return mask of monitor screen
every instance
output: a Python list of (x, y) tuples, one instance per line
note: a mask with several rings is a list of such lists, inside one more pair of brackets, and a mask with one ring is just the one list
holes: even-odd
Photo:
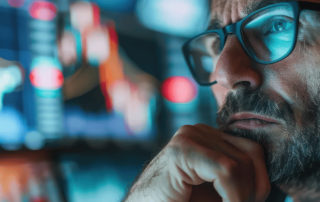
[[(154, 141), (156, 137), (156, 108), (157, 96), (155, 92), (148, 90), (150, 86), (145, 78), (150, 76), (139, 69), (139, 66), (135, 64), (123, 54), (116, 51), (114, 57), (119, 59), (118, 67), (125, 72), (122, 80), (112, 90), (106, 89), (106, 82), (115, 81), (113, 73), (121, 70), (108, 70), (108, 63), (104, 67), (101, 62), (99, 67), (92, 65), (88, 61), (90, 67), (85, 67), (84, 63), (70, 66), (62, 65), (59, 59), (58, 46), (60, 27), (57, 19), (70, 18), (70, 14), (65, 15), (60, 14), (58, 5), (49, 2), (28, 0), (22, 1), (8, 1), (0, 1), (0, 135), (0, 146), (6, 149), (15, 150), (25, 147), (29, 149), (42, 149), (47, 142), (62, 141), (66, 139), (99, 140), (112, 140), (142, 142)], [(111, 43), (118, 45), (110, 34)], [(127, 71), (136, 73), (126, 73)]]

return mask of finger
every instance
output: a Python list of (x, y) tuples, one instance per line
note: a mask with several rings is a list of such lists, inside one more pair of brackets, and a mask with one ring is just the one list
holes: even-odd
[(198, 185), (204, 182), (212, 182), (220, 196), (226, 201), (245, 201), (251, 196), (253, 196), (254, 190), (253, 177), (252, 172), (246, 173), (241, 173), (238, 163), (224, 154), (203, 147), (195, 144), (183, 144), (182, 147), (171, 147), (172, 151), (174, 151), (176, 158), (172, 162), (184, 172), (188, 176), (186, 177), (181, 176), (182, 184), (185, 183), (191, 185)]
[(242, 172), (241, 165), (228, 156), (216, 151), (208, 150), (205, 149), (201, 151), (198, 147), (195, 153), (190, 152), (188, 156), (188, 166), (195, 171), (200, 178), (206, 180), (204, 181), (212, 182), (217, 191), (224, 201), (244, 201), (249, 200), (250, 196), (254, 196), (254, 184), (252, 172)]
[(225, 135), (226, 134), (221, 131), (207, 125), (201, 124), (197, 124), (193, 126), (197, 128), (198, 128), (205, 133), (210, 135), (210, 137), (216, 136), (214, 138), (214, 140), (218, 142), (220, 144), (214, 144), (214, 142), (210, 142), (206, 135), (204, 141), (209, 143), (210, 144), (209, 148), (215, 149), (219, 148), (219, 152), (220, 151), (227, 155), (231, 158), (240, 163), (244, 161), (251, 160), (247, 158), (251, 156), (248, 156), (246, 152), (243, 152), (237, 148), (233, 145), (228, 142), (227, 142), (221, 137)]
[(222, 199), (215, 189), (213, 188), (212, 183), (204, 183), (202, 184), (197, 186), (193, 186), (192, 191), (191, 198), (190, 196), (189, 202), (222, 202)]
[[(219, 140), (222, 140), (220, 136), (222, 136), (219, 134), (223, 132), (217, 129), (204, 124), (196, 124), (193, 126), (204, 132), (205, 133), (207, 133), (212, 134), (210, 137), (215, 138)], [(214, 133), (214, 136), (213, 134)]]
[(182, 144), (181, 141), (185, 141), (185, 139), (192, 140), (193, 142), (203, 146), (203, 147), (210, 148), (217, 151), (221, 151), (223, 153), (229, 153), (233, 152), (236, 153), (234, 154), (239, 153), (234, 151), (235, 149), (230, 148), (230, 146), (226, 145), (225, 142), (220, 136), (221, 131), (214, 129), (210, 130), (203, 127), (202, 126), (203, 125), (199, 124), (193, 126), (191, 125), (187, 125), (183, 126), (176, 132), (175, 136), (177, 136), (176, 140)]
[[(236, 148), (228, 146), (230, 144), (224, 145), (225, 153), (230, 157), (236, 160), (239, 159), (239, 161), (246, 161), (246, 157), (240, 153), (244, 153), (251, 158), (254, 167), (255, 175), (257, 175), (254, 180), (257, 188), (255, 192), (256, 196), (256, 201), (265, 201), (265, 200), (269, 194), (270, 190), (270, 184), (265, 164), (265, 161), (263, 152), (262, 147), (258, 144), (250, 140), (244, 138), (240, 138), (228, 135), (230, 140)], [(209, 133), (212, 133), (218, 130), (203, 124), (198, 124), (194, 126), (200, 129)], [(227, 134), (221, 133), (221, 138)], [(242, 151), (237, 153), (234, 149)]]
[[(197, 183), (205, 181), (213, 182), (219, 193), (222, 198), (227, 201), (232, 201), (242, 199), (247, 199), (255, 195), (255, 190), (254, 167), (251, 158), (249, 156), (221, 138), (221, 131), (208, 127), (201, 127), (201, 125), (196, 125), (199, 127), (191, 126), (184, 126), (179, 129), (175, 137), (175, 141), (172, 141), (173, 144), (179, 145), (186, 159), (190, 161), (194, 161), (194, 163), (184, 165), (182, 160), (182, 169), (193, 179), (198, 179), (195, 181), (190, 181), (193, 183), (197, 182)], [(204, 176), (205, 173), (210, 174), (208, 169), (217, 175), (217, 181), (208, 181), (211, 180), (209, 176)], [(201, 181), (196, 177), (200, 177)], [(215, 164), (219, 167), (214, 167)], [(192, 167), (193, 164), (196, 167)]]
[(254, 170), (255, 174), (256, 194), (256, 201), (260, 202), (261, 201), (265, 201), (268, 196), (270, 192), (271, 187), (270, 183), (265, 162), (264, 153), (262, 146), (257, 143), (247, 139), (233, 136), (227, 134), (223, 134), (222, 138), (226, 140), (232, 144), (243, 152), (250, 156), (253, 161)]

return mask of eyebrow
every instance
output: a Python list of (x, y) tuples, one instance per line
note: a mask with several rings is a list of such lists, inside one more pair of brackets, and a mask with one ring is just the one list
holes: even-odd
[(218, 18), (216, 15), (215, 17), (211, 19), (208, 27), (207, 30), (220, 29), (223, 27), (221, 25), (222, 23)]
[[(267, 6), (279, 3), (290, 1), (298, 1), (296, 0), (263, 0), (259, 1), (254, 1), (244, 9), (245, 16), (246, 15), (248, 15), (254, 12)], [(216, 14), (211, 20), (207, 29), (208, 30), (216, 29), (220, 29), (222, 28), (222, 24), (221, 20), (219, 20), (217, 15)]]
[(248, 15), (254, 12), (267, 6), (279, 3), (291, 1), (298, 1), (296, 0), (263, 0), (261, 1), (253, 1), (251, 4), (247, 6), (245, 10), (245, 14)]

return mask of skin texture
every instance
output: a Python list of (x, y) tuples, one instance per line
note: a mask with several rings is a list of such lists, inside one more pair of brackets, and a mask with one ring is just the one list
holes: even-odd
[[(292, 54), (280, 62), (269, 65), (262, 65), (255, 62), (245, 53), (240, 43), (234, 35), (229, 35), (214, 72), (212, 78), (218, 82), (212, 89), (220, 108), (218, 121), (223, 127), (228, 117), (228, 111), (234, 111), (234, 105), (245, 106), (244, 108), (253, 108), (257, 111), (259, 102), (266, 103), (275, 108), (269, 114), (282, 116), (280, 112), (287, 112), (276, 127), (266, 128), (261, 131), (244, 131), (232, 129), (226, 130), (222, 127), (215, 129), (205, 125), (185, 126), (179, 129), (170, 142), (146, 168), (132, 188), (125, 202), (140, 201), (168, 202), (203, 201), (222, 201), (226, 202), (249, 201), (265, 201), (270, 191), (270, 184), (269, 177), (291, 196), (295, 201), (318, 201), (319, 197), (317, 193), (319, 189), (317, 179), (319, 175), (317, 169), (319, 159), (317, 146), (319, 142), (318, 124), (319, 110), (319, 83), (320, 73), (319, 66), (320, 62), (318, 40), (318, 36), (313, 34), (319, 30), (318, 13), (305, 10), (301, 12), (298, 39), (297, 44)], [(244, 0), (213, 0), (211, 15), (223, 27), (236, 22), (245, 17), (251, 4), (260, 1)], [(245, 95), (250, 98), (255, 98), (251, 106)], [(244, 103), (236, 103), (238, 99)]]
[[(235, 137), (222, 133), (218, 130), (205, 125), (198, 124), (194, 126), (184, 126), (178, 130), (174, 137), (170, 142), (149, 165), (142, 174), (138, 181), (132, 188), (128, 197), (125, 201), (156, 201), (174, 202), (201, 201), (205, 202), (214, 201), (255, 201), (260, 202), (264, 201), (268, 195), (270, 190), (270, 186), (264, 162), (263, 151), (260, 145), (244, 138)], [(205, 182), (211, 182), (211, 184), (202, 184)]]
[[(268, 65), (267, 68), (252, 61), (242, 48), (236, 37), (232, 36), (228, 38), (228, 39), (223, 52), (219, 59), (214, 78), (218, 81), (218, 84), (212, 86), (212, 90), (218, 102), (219, 107), (222, 107), (226, 95), (231, 91), (235, 91), (238, 83), (242, 81), (249, 81), (252, 89), (261, 88), (271, 89), (267, 92), (273, 94), (279, 99), (283, 99), (290, 103), (293, 103), (293, 98), (295, 93), (301, 93), (297, 97), (302, 98), (305, 91), (299, 91), (292, 87), (300, 86), (302, 83), (303, 87), (298, 88), (312, 88), (312, 93), (316, 95), (318, 87), (313, 85), (318, 78), (310, 75), (318, 70), (318, 67), (314, 64), (319, 62), (315, 56), (319, 54), (319, 49), (316, 47), (307, 47), (312, 49), (306, 54), (301, 54), (301, 51), (296, 51), (284, 60), (272, 65)], [(243, 0), (214, 0), (213, 2), (211, 15), (216, 18), (217, 17), (222, 27), (237, 22), (246, 16), (245, 9), (248, 5), (252, 4), (253, 1)], [(303, 15), (301, 20), (305, 23), (309, 19), (314, 19), (314, 13), (311, 16)], [(305, 60), (313, 61), (306, 65), (311, 68), (305, 68)], [(302, 49), (303, 44), (297, 44), (296, 49)], [(320, 1), (313, 0), (308, 2), (320, 3)], [(296, 61), (302, 61), (299, 63)]]
[[(301, 156), (307, 153), (311, 159), (304, 161), (307, 158), (296, 158), (301, 165), (297, 174), (277, 182), (278, 186), (292, 197), (295, 202), (300, 201), (319, 201), (319, 181), (317, 180), (319, 173), (316, 165), (319, 163), (319, 157), (317, 147), (319, 143), (319, 132), (315, 129), (319, 126), (315, 121), (311, 124), (311, 120), (318, 120), (319, 102), (319, 37), (312, 34), (319, 30), (318, 12), (304, 10), (300, 16), (300, 24), (297, 44), (292, 54), (285, 59), (277, 63), (265, 66), (253, 62), (250, 58), (243, 50), (236, 37), (230, 36), (220, 57), (215, 72), (213, 76), (218, 84), (211, 87), (218, 102), (219, 107), (223, 110), (227, 95), (235, 94), (239, 89), (242, 82), (249, 82), (248, 90), (262, 92), (268, 95), (270, 100), (276, 103), (285, 103), (291, 106), (295, 119), (295, 127), (291, 127), (291, 130), (284, 126), (271, 130), (263, 131), (263, 133), (247, 134), (243, 132), (234, 131), (233, 135), (242, 136), (246, 136), (250, 139), (256, 139), (257, 134), (268, 136), (264, 141), (268, 142), (273, 151), (279, 151), (281, 147), (284, 147), (284, 142), (291, 142), (294, 132), (301, 131), (308, 129), (307, 125), (312, 125), (314, 128), (309, 127), (313, 134), (301, 132), (300, 137), (306, 138), (310, 138), (309, 143), (313, 141), (314, 145), (304, 142), (310, 150), (304, 153), (300, 152)], [(237, 21), (245, 16), (245, 8), (251, 1), (213, 1), (212, 17), (218, 17), (222, 27)], [(316, 106), (312, 109), (308, 108), (312, 104)], [(268, 170), (273, 166), (267, 164)], [(281, 165), (279, 161), (275, 160), (276, 164)], [(312, 1), (310, 2), (320, 3), (320, 1)], [(309, 115), (306, 115), (306, 111), (310, 111)], [(283, 144), (277, 145), (277, 141)], [(296, 135), (295, 139), (300, 139)], [(297, 143), (287, 143), (293, 145)], [(274, 152), (268, 152), (274, 155)]]
[[(109, 34), (105, 26), (94, 26), (95, 22), (94, 15), (91, 4), (87, 2), (80, 2), (73, 3), (70, 8), (71, 22), (72, 27), (81, 33), (82, 38), (85, 38), (85, 48), (83, 46), (83, 51), (86, 50), (86, 54), (87, 58), (84, 58), (84, 61), (80, 69), (71, 76), (66, 78), (65, 79), (63, 87), (63, 96), (66, 101), (83, 95), (98, 86), (100, 81), (99, 72), (99, 68), (90, 65), (89, 59), (92, 59), (100, 64), (107, 60), (110, 54), (110, 50)], [(144, 101), (149, 102), (151, 95), (157, 90), (159, 85), (156, 79), (150, 75), (147, 74), (141, 70), (128, 58), (123, 50), (122, 51), (120, 46), (119, 56), (123, 66), (123, 70), (126, 77), (139, 90), (135, 94)], [(76, 40), (72, 32), (66, 30), (62, 32), (58, 42), (58, 47), (59, 59), (64, 68), (71, 68), (72, 65), (76, 64), (77, 60)], [(84, 31), (87, 34), (83, 34)]]

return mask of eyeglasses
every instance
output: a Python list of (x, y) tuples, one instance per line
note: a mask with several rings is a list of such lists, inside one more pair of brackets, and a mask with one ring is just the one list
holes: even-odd
[(212, 76), (215, 71), (216, 66), (227, 39), (227, 35), (231, 34), (235, 34), (247, 54), (256, 62), (264, 65), (271, 64), (281, 61), (291, 54), (296, 44), (297, 38), (299, 18), (301, 10), (307, 9), (320, 11), (320, 4), (307, 2), (284, 2), (271, 5), (254, 12), (238, 22), (227, 26), (221, 29), (207, 31), (187, 41), (182, 48), (183, 53), (188, 66), (194, 78), (200, 85), (209, 86), (217, 83)]

